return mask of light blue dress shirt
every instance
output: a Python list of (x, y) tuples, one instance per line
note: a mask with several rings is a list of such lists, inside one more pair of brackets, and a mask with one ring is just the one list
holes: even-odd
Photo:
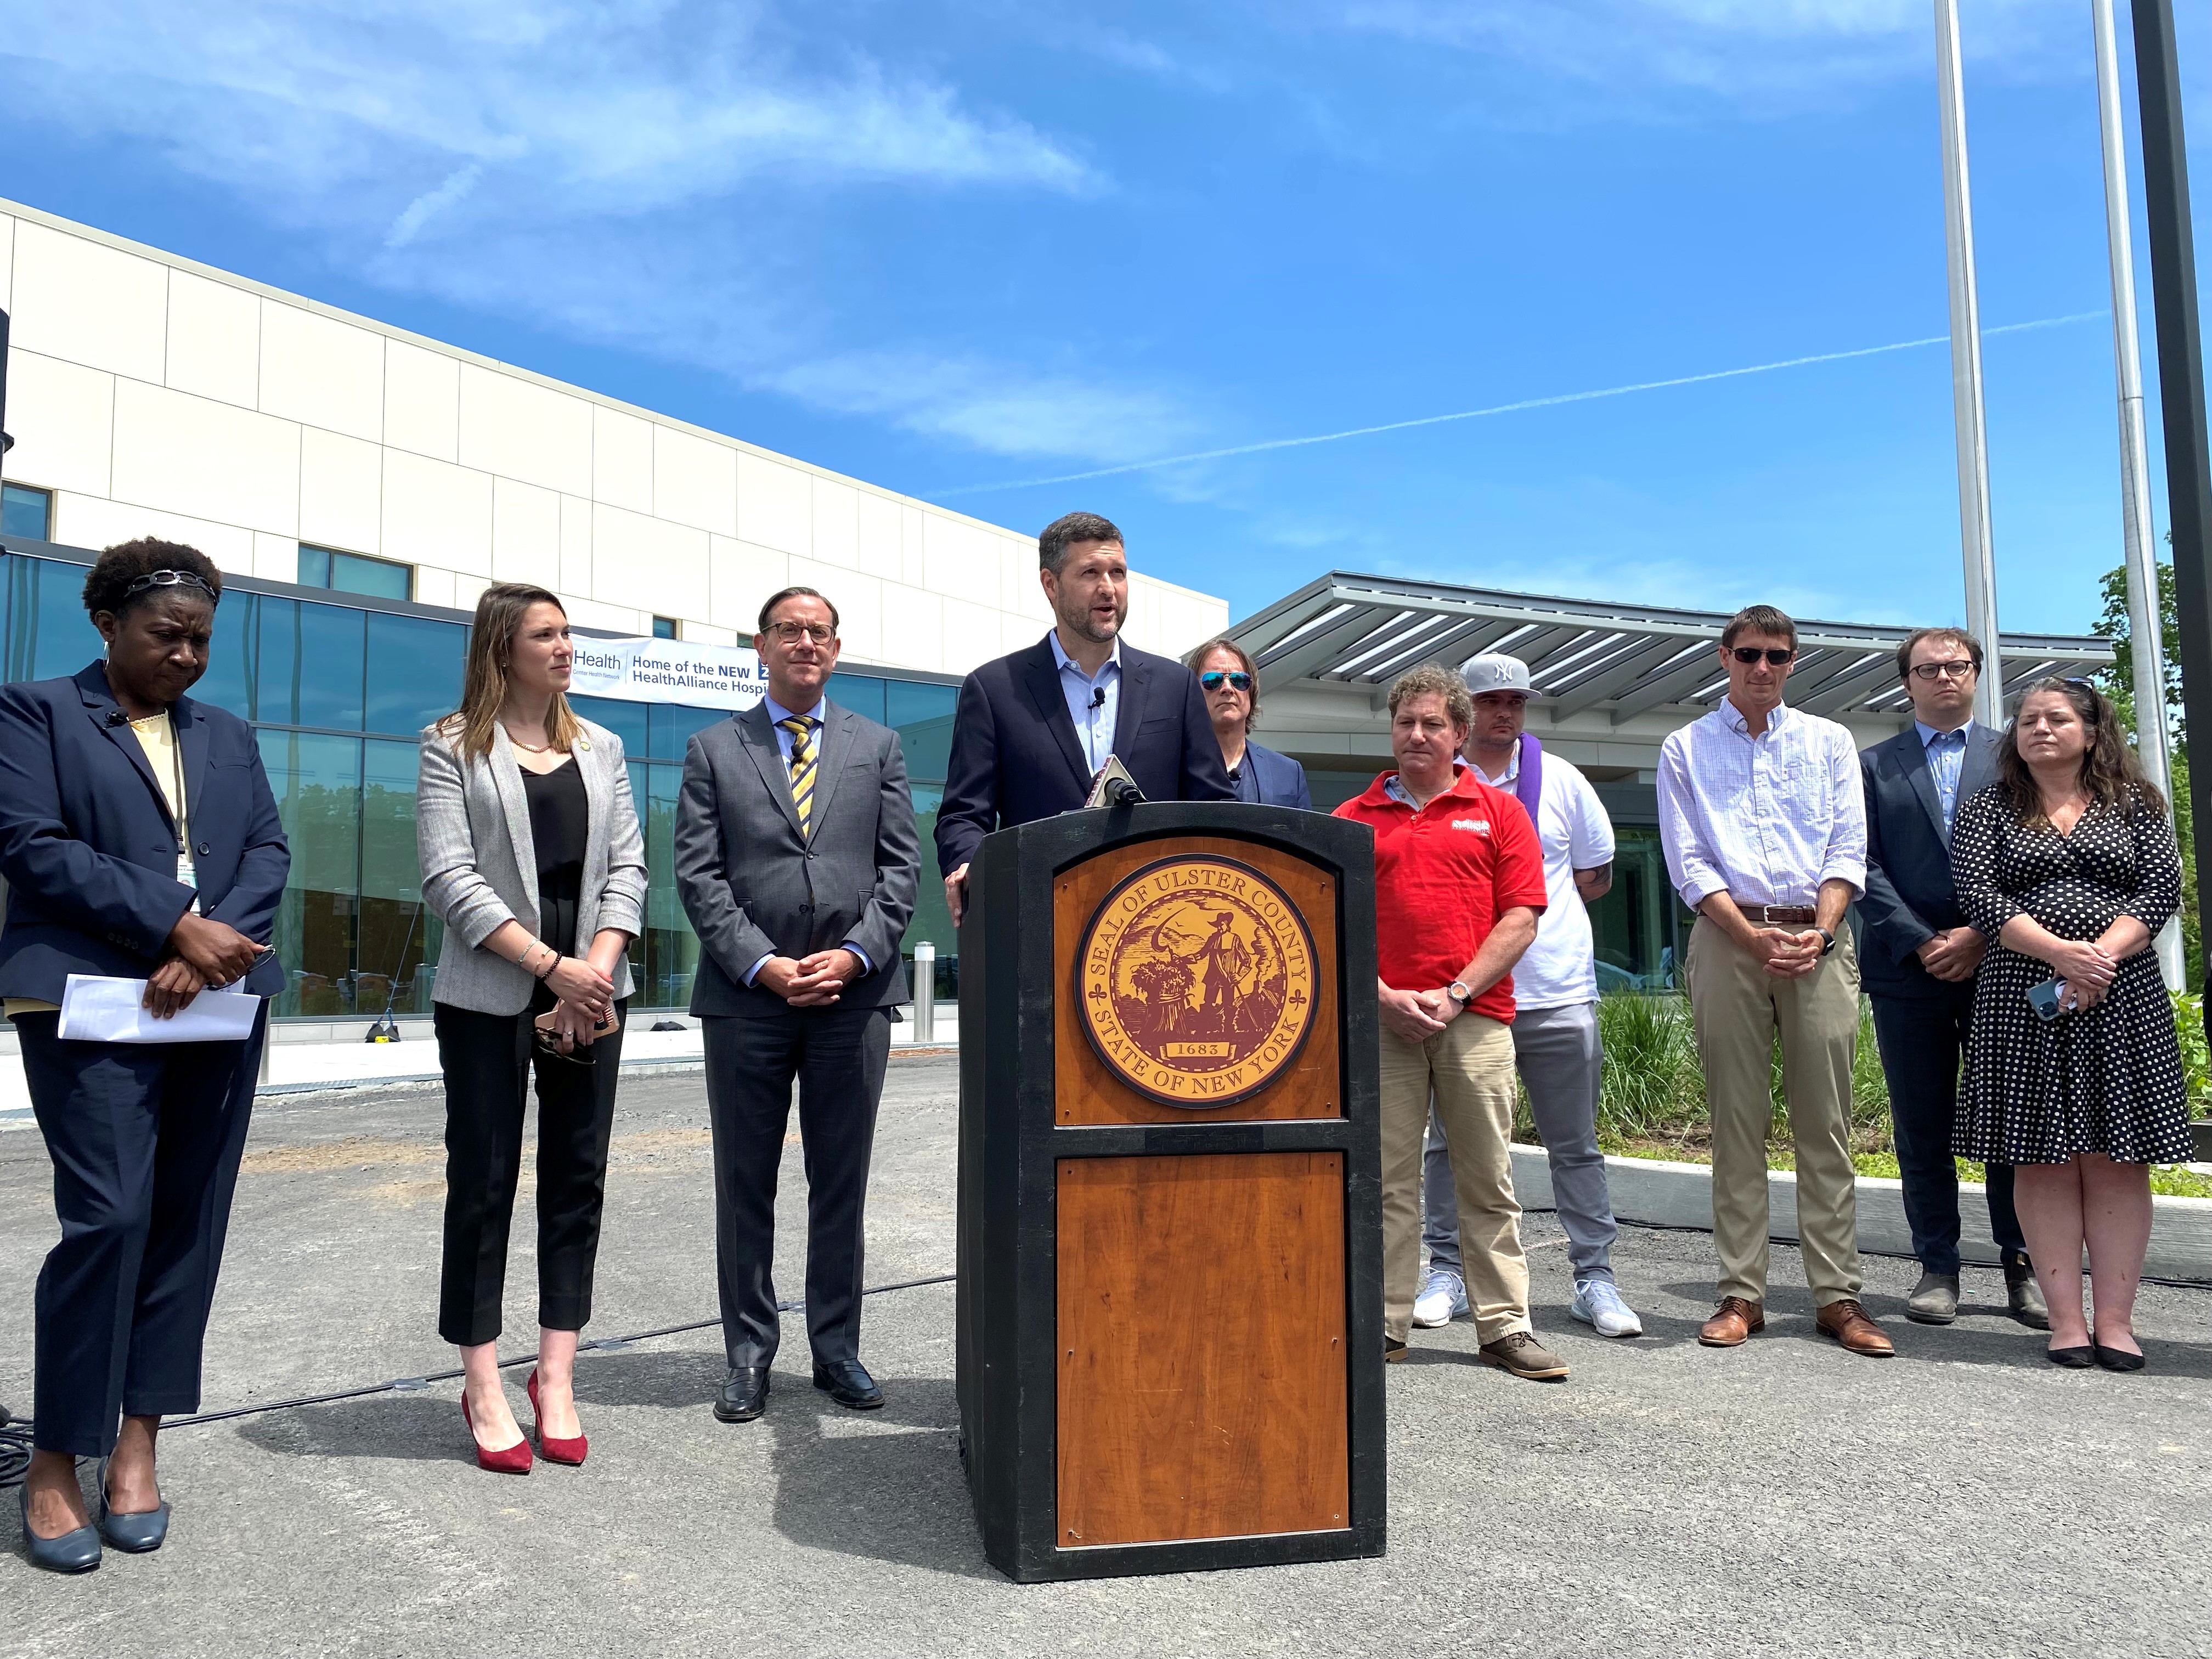
[[(797, 716), (799, 712), (786, 708), (770, 697), (763, 698), (782, 760), (788, 774), (794, 740), (793, 733), (782, 726), (781, 722)], [(818, 731), (826, 720), (826, 696), (805, 713), (805, 717), (813, 721)], [(851, 951), (860, 961), (865, 973), (873, 973), (873, 966), (864, 950), (848, 939), (841, 947)], [(775, 953), (765, 953), (744, 975), (744, 983), (750, 988), (761, 969)], [(817, 740), (815, 760), (818, 768), (820, 758), (820, 747)]]
[(1055, 629), (1048, 637), (1059, 669), (1059, 679), (1079, 745), (1084, 749), (1091, 773), (1094, 775), (1112, 752), (1122, 678), (1118, 636), (1115, 641), (1111, 655), (1095, 677), (1086, 675), (1064, 649)]
[(1948, 839), (1954, 823), (1964, 759), (1974, 723), (1971, 720), (1953, 732), (1941, 732), (1917, 720), (1914, 724), (1925, 749), (1926, 757), (1942, 811), (1945, 833)]

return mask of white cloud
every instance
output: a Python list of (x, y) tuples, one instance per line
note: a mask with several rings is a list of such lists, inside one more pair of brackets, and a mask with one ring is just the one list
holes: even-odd
[(1053, 374), (1007, 368), (985, 361), (896, 352), (857, 352), (834, 356), (754, 377), (757, 383), (836, 413), (884, 417), (905, 429), (929, 436), (950, 438), (987, 453), (1013, 457), (1079, 455), (1125, 459), (1149, 453), (1175, 433), (1188, 436), (1194, 424), (1176, 401), (1153, 392), (1122, 387), (1073, 373)]
[[(1335, 26), (1459, 48), (1486, 58), (1517, 63), (1628, 98), (1684, 90), (1783, 108), (1898, 78), (1933, 76), (1933, 9), (1923, 0), (1342, 0), (1324, 15)], [(1970, 0), (1962, 13), (1961, 43), (1970, 62), (2033, 74), (2060, 64), (2085, 76), (2088, 52), (2087, 9), (2069, 0)], [(1585, 117), (1632, 112), (1611, 103), (1581, 109)], [(1543, 97), (1547, 88), (1520, 87), (1519, 95)]]

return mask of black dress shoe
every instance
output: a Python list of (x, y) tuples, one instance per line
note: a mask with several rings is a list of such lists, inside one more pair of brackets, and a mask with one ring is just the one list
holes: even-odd
[(884, 1404), (884, 1395), (857, 1358), (815, 1364), (812, 1379), (815, 1388), (826, 1391), (838, 1404), (858, 1411), (880, 1408)]
[(2145, 1365), (2145, 1356), (2140, 1352), (2130, 1352), (2100, 1344), (2093, 1344), (2093, 1356), (2096, 1365), (2112, 1372), (2134, 1372), (2142, 1370)]
[(727, 1424), (753, 1421), (763, 1415), (769, 1387), (770, 1369), (764, 1365), (732, 1367), (714, 1402), (714, 1413), (718, 1420)]
[(2093, 1363), (2091, 1348), (2086, 1345), (2057, 1348), (2046, 1348), (2045, 1356), (2048, 1362), (2058, 1367), (2068, 1369), (2088, 1369)]

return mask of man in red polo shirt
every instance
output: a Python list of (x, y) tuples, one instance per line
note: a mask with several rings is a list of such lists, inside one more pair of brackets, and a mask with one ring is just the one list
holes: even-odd
[(1563, 1379), (1569, 1369), (1533, 1337), (1509, 1149), (1516, 1094), (1511, 968), (1532, 942), (1547, 898), (1540, 844), (1523, 807), (1458, 759), (1473, 720), (1472, 699), (1460, 675), (1431, 665), (1401, 676), (1389, 694), (1395, 769), (1335, 812), (1374, 828), (1379, 976), (1381, 1121), (1386, 1360), (1404, 1358), (1418, 1275), (1422, 1149), (1431, 1097), (1447, 1139), (1459, 1206), (1466, 1280), (1484, 1361), (1528, 1379)]

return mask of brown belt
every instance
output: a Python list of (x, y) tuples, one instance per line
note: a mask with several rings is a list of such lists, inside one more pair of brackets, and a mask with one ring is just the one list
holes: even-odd
[(1817, 921), (1817, 911), (1814, 907), (1803, 906), (1741, 904), (1737, 907), (1746, 919), (1755, 926), (1808, 925)]

